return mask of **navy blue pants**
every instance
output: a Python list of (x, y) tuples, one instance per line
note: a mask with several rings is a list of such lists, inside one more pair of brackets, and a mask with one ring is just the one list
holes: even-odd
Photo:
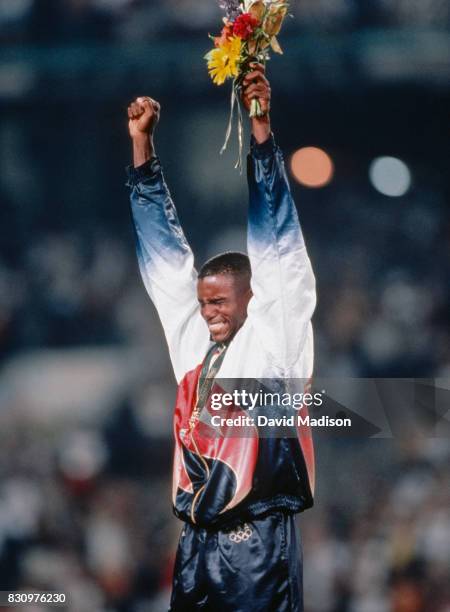
[(215, 530), (199, 528), (186, 524), (183, 529), (178, 547), (175, 565), (170, 612), (210, 611), (221, 612), (303, 612), (302, 583), (302, 565), (301, 550), (293, 515), (288, 515), (282, 512), (275, 512), (263, 518), (234, 524), (229, 527)]

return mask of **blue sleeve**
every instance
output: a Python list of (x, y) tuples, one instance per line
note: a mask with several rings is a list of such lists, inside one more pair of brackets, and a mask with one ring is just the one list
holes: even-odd
[(249, 305), (249, 314), (273, 363), (285, 371), (293, 367), (300, 357), (307, 341), (312, 338), (311, 319), (316, 304), (315, 280), (306, 248), (295, 205), (291, 194), (281, 151), (272, 136), (260, 146), (253, 140), (248, 161), (249, 207), (248, 230), (248, 249), (252, 270), (252, 285), (253, 297)]
[(156, 308), (164, 329), (175, 374), (178, 381), (191, 369), (201, 361), (208, 345), (209, 337), (207, 327), (200, 315), (196, 292), (197, 276), (194, 266), (193, 255), (180, 225), (177, 213), (163, 176), (161, 165), (158, 158), (154, 158), (138, 168), (128, 167), (128, 185), (131, 190), (130, 194), (132, 215), (135, 228), (137, 255), (140, 270), (146, 289)]

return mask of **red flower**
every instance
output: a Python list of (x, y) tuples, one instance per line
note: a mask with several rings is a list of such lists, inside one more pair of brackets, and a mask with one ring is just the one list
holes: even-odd
[(254, 30), (259, 23), (258, 19), (257, 19), (248, 13), (243, 13), (237, 17), (233, 25), (233, 35), (238, 36), (243, 40), (247, 40), (252, 34)]

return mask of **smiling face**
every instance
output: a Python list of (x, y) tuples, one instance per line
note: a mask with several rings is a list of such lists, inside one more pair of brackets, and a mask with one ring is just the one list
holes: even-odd
[(247, 306), (252, 295), (248, 278), (246, 275), (240, 276), (226, 273), (202, 277), (198, 280), (197, 291), (202, 316), (207, 323), (211, 338), (215, 342), (226, 342), (232, 339), (244, 322), (247, 316)]

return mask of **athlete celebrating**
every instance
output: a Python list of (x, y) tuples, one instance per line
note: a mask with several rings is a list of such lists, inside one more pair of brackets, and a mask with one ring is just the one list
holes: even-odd
[(211, 259), (196, 273), (191, 251), (183, 233), (155, 151), (153, 136), (160, 114), (160, 105), (150, 97), (140, 97), (128, 107), (129, 131), (133, 146), (133, 166), (128, 167), (132, 211), (137, 239), (137, 255), (144, 283), (162, 321), (176, 378), (179, 384), (174, 417), (175, 451), (173, 475), (173, 503), (175, 515), (185, 522), (177, 552), (170, 611), (208, 610), (229, 612), (302, 610), (301, 556), (293, 515), (313, 505), (314, 461), (311, 437), (300, 430), (295, 437), (261, 437), (256, 429), (251, 435), (233, 436), (212, 428), (210, 396), (218, 376), (222, 379), (310, 379), (313, 367), (313, 341), (311, 319), (315, 306), (315, 282), (288, 182), (281, 153), (270, 129), (270, 86), (262, 66), (256, 63), (244, 80), (242, 98), (247, 111), (253, 98), (258, 97), (264, 116), (251, 119), (252, 138), (247, 171), (249, 188), (248, 255), (227, 252)]

